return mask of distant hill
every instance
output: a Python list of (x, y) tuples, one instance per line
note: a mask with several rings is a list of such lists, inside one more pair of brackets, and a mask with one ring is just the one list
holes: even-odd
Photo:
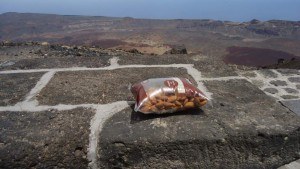
[(226, 55), (228, 51), (227, 48), (234, 46), (273, 49), (290, 53), (300, 57), (300, 22), (277, 20), (272, 20), (264, 22), (255, 19), (248, 22), (241, 22), (221, 21), (205, 19), (197, 20), (185, 20), (181, 19), (171, 20), (143, 19), (137, 19), (128, 17), (122, 18), (95, 16), (71, 16), (47, 14), (19, 13), (5, 13), (0, 15), (0, 41), (6, 40), (19, 42), (20, 41), (45, 41), (53, 43), (72, 45), (86, 45), (107, 48), (123, 49), (127, 50), (136, 49), (140, 52), (148, 54), (162, 54), (168, 51), (175, 45), (184, 45), (189, 53), (197, 53), (220, 59)]
[[(84, 43), (91, 44), (95, 41), (103, 39), (102, 34), (108, 32), (111, 36), (122, 37), (129, 32), (146, 32), (150, 30), (154, 32), (147, 32), (150, 33), (169, 31), (209, 31), (216, 34), (223, 34), (228, 35), (228, 38), (235, 39), (246, 37), (248, 38), (273, 37), (287, 37), (296, 39), (300, 39), (300, 22), (275, 20), (265, 22), (261, 22), (255, 19), (249, 22), (237, 23), (237, 22), (209, 20), (205, 19), (201, 20), (185, 20), (181, 19), (173, 20), (162, 20), (140, 19), (128, 18), (130, 17), (121, 18), (94, 16), (78, 16), (64, 15), (44, 14), (22, 13), (5, 13), (0, 15), (0, 26), (1, 40), (45, 40), (57, 42)], [(86, 35), (90, 35), (91, 34), (99, 36), (89, 36), (90, 41), (84, 41), (80, 40)]]

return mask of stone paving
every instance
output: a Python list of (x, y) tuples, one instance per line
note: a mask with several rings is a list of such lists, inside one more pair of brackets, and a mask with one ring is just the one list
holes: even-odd
[[(0, 136), (0, 166), (6, 168), (88, 168), (167, 168), (188, 168), (192, 167), (209, 168), (275, 168), (300, 158), (300, 148), (299, 84), (300, 72), (296, 70), (272, 70), (236, 71), (227, 67), (223, 69), (217, 65), (209, 67), (207, 63), (201, 61), (202, 57), (196, 56), (192, 58), (195, 63), (174, 58), (169, 60), (165, 58), (165, 62), (143, 60), (139, 61), (115, 57), (110, 59), (108, 66), (104, 67), (70, 67), (57, 68), (39, 67), (23, 70), (4, 70), (0, 72), (1, 83), (0, 96), (0, 123), (1, 127)], [(210, 98), (209, 104), (202, 109), (176, 113), (171, 115), (143, 115), (132, 110), (133, 100), (128, 88), (132, 83), (152, 77), (165, 77), (176, 76), (188, 78)]]
[(244, 76), (250, 81), (262, 90), (267, 94), (277, 99), (278, 100), (295, 99), (299, 99), (300, 97), (299, 87), (300, 83), (300, 71), (298, 70), (292, 70), (294, 71), (288, 70), (276, 70), (267, 69), (263, 70), (258, 70), (254, 71), (240, 72), (241, 75)]
[(299, 115), (300, 115), (300, 92), (299, 88), (300, 84), (300, 70), (284, 69), (280, 69), (276, 70), (266, 69), (268, 70), (264, 70), (248, 71), (240, 72), (240, 75), (245, 77), (251, 82), (261, 89), (262, 90), (268, 95), (275, 98), (277, 100), (282, 104), (291, 110)]

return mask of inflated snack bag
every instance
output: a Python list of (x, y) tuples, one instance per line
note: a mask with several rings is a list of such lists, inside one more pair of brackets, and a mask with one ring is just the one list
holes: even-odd
[(170, 113), (182, 110), (193, 108), (201, 107), (207, 103), (207, 97), (199, 89), (192, 85), (190, 81), (184, 78), (157, 78), (153, 79), (149, 79), (131, 86), (131, 90), (136, 100), (135, 106), (134, 110), (147, 114), (153, 113), (157, 114)]

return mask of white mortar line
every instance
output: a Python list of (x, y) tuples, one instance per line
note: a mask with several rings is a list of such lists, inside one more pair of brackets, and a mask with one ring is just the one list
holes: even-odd
[(88, 167), (95, 169), (97, 168), (97, 148), (99, 139), (99, 135), (106, 120), (116, 113), (127, 107), (128, 107), (128, 102), (124, 101), (103, 105), (88, 104), (74, 105), (61, 105), (63, 104), (52, 106), (42, 105), (38, 105), (38, 101), (34, 98), (49, 82), (56, 72), (69, 71), (77, 71), (100, 70), (112, 70), (126, 68), (147, 68), (164, 67), (168, 68), (172, 67), (179, 68), (181, 67), (186, 68), (188, 73), (195, 79), (197, 83), (199, 88), (211, 99), (211, 94), (207, 90), (205, 86), (198, 80), (201, 79), (201, 73), (197, 69), (193, 68), (193, 64), (181, 64), (159, 65), (124, 65), (120, 66), (118, 63), (118, 58), (115, 57), (110, 60), (111, 65), (107, 67), (95, 68), (78, 67), (68, 68), (46, 69), (19, 70), (0, 71), (0, 74), (25, 73), (42, 72), (46, 72), (37, 83), (35, 87), (28, 94), (23, 102), (20, 102), (13, 106), (0, 107), (0, 111), (26, 111), (31, 112), (46, 111), (50, 109), (65, 110), (69, 110), (81, 107), (84, 107), (96, 109), (96, 113), (90, 123), (90, 130), (91, 130), (89, 138), (88, 158), (90, 162)]
[[(186, 68), (189, 74), (195, 79), (200, 90), (201, 90), (206, 94), (208, 99), (211, 99), (212, 94), (208, 92), (207, 88), (204, 85), (201, 81), (206, 80), (226, 80), (226, 78), (225, 77), (221, 78), (202, 78), (201, 76), (201, 72), (194, 68), (192, 64), (178, 64), (158, 65), (119, 65), (118, 63), (118, 59), (117, 57), (113, 57), (110, 61), (110, 66), (106, 67), (96, 68), (76, 67), (68, 68), (45, 69), (41, 69), (21, 70), (15, 70), (1, 71), (0, 74), (5, 74), (22, 73), (43, 72), (48, 72), (46, 71), (53, 72), (76, 71), (80, 71), (107, 70), (113, 70), (127, 68), (154, 68), (158, 67), (163, 68)], [(234, 79), (236, 78), (228, 77), (228, 79)]]
[[(24, 100), (15, 104), (15, 106), (8, 106), (6, 111), (20, 111), (18, 110), (25, 111), (30, 111), (38, 109), (43, 110), (46, 108), (42, 106), (38, 106), (38, 102), (35, 97), (36, 97), (41, 90), (47, 85), (54, 75), (55, 73), (55, 71), (51, 71), (46, 73), (45, 73), (36, 84), (34, 88), (31, 89), (31, 90), (26, 96)], [(0, 110), (5, 110), (5, 107), (0, 107)]]
[(280, 101), (290, 101), (299, 100), (299, 98), (290, 98), (292, 99), (287, 98), (285, 99), (281, 98), (277, 100)]
[(96, 109), (96, 113), (92, 120), (91, 119), (90, 128), (91, 132), (89, 136), (89, 146), (88, 150), (87, 157), (90, 162), (88, 166), (92, 169), (98, 169), (97, 162), (98, 149), (99, 141), (100, 134), (106, 120), (107, 120), (115, 114), (120, 111), (130, 106), (128, 104), (126, 101), (119, 101), (121, 102), (117, 102), (105, 105), (99, 105), (95, 107)]
[[(128, 102), (122, 101), (102, 105), (96, 104), (90, 104), (68, 105), (61, 104), (53, 106), (43, 105), (39, 105), (35, 97), (49, 82), (56, 72), (73, 71), (105, 70), (111, 70), (127, 68), (153, 68), (157, 67), (174, 68), (184, 68), (187, 70), (188, 74), (192, 76), (197, 83), (197, 87), (206, 94), (208, 100), (212, 99), (212, 93), (209, 92), (203, 83), (203, 81), (210, 81), (214, 80), (221, 81), (225, 81), (239, 79), (244, 79), (248, 81), (255, 80), (263, 80), (264, 83), (260, 90), (262, 90), (267, 87), (270, 87), (269, 80), (283, 79), (288, 82), (288, 87), (295, 87), (295, 84), (290, 83), (286, 78), (293, 77), (299, 77), (297, 76), (283, 76), (279, 73), (274, 71), (278, 76), (277, 78), (267, 79), (261, 75), (257, 71), (253, 71), (258, 75), (254, 78), (248, 78), (240, 76), (219, 77), (213, 78), (203, 78), (200, 71), (199, 71), (193, 67), (193, 64), (180, 64), (158, 65), (118, 65), (118, 59), (119, 58), (115, 57), (110, 60), (110, 66), (106, 67), (96, 68), (76, 67), (68, 68), (44, 69), (18, 70), (1, 71), (0, 74), (27, 73), (42, 72), (46, 72), (37, 83), (35, 87), (28, 94), (23, 102), (20, 102), (13, 106), (0, 107), (0, 111), (26, 111), (31, 112), (46, 111), (50, 109), (63, 110), (70, 110), (82, 107), (95, 109), (96, 111), (94, 116), (90, 122), (90, 126), (89, 145), (88, 150), (87, 157), (90, 162), (89, 164), (89, 168), (96, 169), (98, 168), (97, 164), (97, 160), (99, 140), (99, 136), (106, 120), (108, 119), (118, 112), (128, 107)], [(277, 94), (275, 97), (280, 100), (282, 100)], [(274, 96), (275, 95), (269, 94), (270, 95)], [(268, 94), (267, 92), (264, 93)]]
[(36, 84), (35, 86), (27, 95), (24, 101), (26, 102), (31, 101), (32, 101), (37, 94), (46, 86), (54, 75), (55, 73), (54, 71), (50, 71), (46, 73), (45, 73)]
[[(294, 100), (292, 99), (284, 99), (280, 97), (284, 95), (289, 95), (300, 96), (300, 94), (287, 93), (284, 89), (285, 88), (289, 88), (296, 89), (297, 91), (296, 84), (297, 83), (293, 83), (288, 80), (288, 78), (293, 77), (299, 77), (299, 75), (283, 75), (279, 72), (277, 70), (271, 69), (270, 70), (278, 76), (274, 78), (272, 77), (266, 77), (257, 70), (250, 72), (253, 72), (257, 75), (254, 77), (247, 77), (248, 81), (250, 81), (253, 85), (253, 82), (251, 81), (255, 80), (259, 81), (263, 83), (261, 87), (259, 87), (264, 93), (275, 98), (279, 101), (284, 100)], [(288, 84), (285, 86), (275, 86), (270, 83), (271, 81), (275, 81), (278, 80), (284, 81)], [(263, 91), (267, 88), (274, 88), (278, 90), (279, 91), (275, 94), (273, 94)]]
[(205, 99), (211, 100), (212, 98), (212, 93), (208, 91), (208, 90), (205, 85), (204, 85), (202, 81), (203, 81), (202, 75), (201, 72), (194, 68), (193, 65), (191, 65), (184, 67), (187, 69), (187, 73), (193, 77), (197, 84), (197, 87), (205, 94), (207, 98)]
[[(271, 85), (270, 82), (271, 81), (276, 80), (276, 78), (269, 78), (271, 79), (264, 78), (266, 77), (262, 74), (258, 72), (260, 71), (255, 70), (254, 72), (256, 75), (256, 77), (252, 78), (251, 76), (251, 80), (253, 80), (253, 79), (258, 81), (262, 81), (263, 82), (263, 86), (261, 87), (259, 87), (265, 94), (275, 98), (275, 99), (279, 100), (281, 99), (280, 95), (285, 91), (281, 91), (283, 90), (277, 88), (277, 87)], [(279, 91), (278, 92), (277, 94), (273, 94), (268, 92), (263, 91), (267, 88), (275, 88)]]
[(100, 135), (102, 129), (105, 122), (105, 121), (118, 112), (128, 107), (130, 107), (128, 106), (134, 102), (120, 101), (118, 102), (114, 102), (114, 103), (99, 105), (101, 104), (88, 104), (70, 105), (58, 104), (60, 105), (50, 106), (44, 105), (38, 106), (34, 104), (31, 104), (31, 102), (22, 102), (13, 106), (10, 106), (0, 107), (0, 111), (21, 111), (34, 112), (45, 111), (55, 109), (61, 111), (70, 110), (83, 107), (87, 108), (91, 108), (96, 110), (94, 117), (91, 119), (90, 124), (89, 145), (87, 155), (88, 160), (90, 161), (89, 166), (89, 167), (93, 169), (97, 169), (97, 154), (99, 139), (99, 133)]
[(228, 77), (223, 77), (209, 78), (201, 78), (202, 81), (222, 81), (237, 80), (247, 80), (247, 78), (239, 76), (226, 76)]
[(110, 67), (117, 67), (121, 66), (118, 64), (119, 58), (118, 57), (114, 57), (109, 60), (110, 64), (109, 68)]
[(273, 73), (277, 75), (277, 77), (281, 76), (281, 73), (280, 73), (274, 69), (270, 69)]
[(10, 74), (25, 73), (32, 73), (43, 72), (47, 72), (52, 70), (54, 69), (29, 69), (27, 70), (10, 70), (0, 71), (0, 74)]
[(176, 67), (174, 68), (187, 67), (193, 65), (191, 64), (178, 64), (160, 65), (120, 65), (114, 64), (114, 65), (106, 67), (93, 68), (81, 67), (62, 68), (48, 69), (39, 69), (21, 70), (14, 70), (0, 71), (0, 74), (8, 74), (25, 73), (44, 72), (55, 71), (55, 72), (74, 71), (87, 71), (92, 70), (90, 71), (97, 70), (111, 70), (127, 68), (144, 68), (151, 67), (149, 68), (160, 67)]
[(287, 86), (285, 87), (293, 88), (297, 90), (296, 83), (293, 83), (288, 80), (290, 77), (300, 77), (299, 75), (286, 75), (284, 76), (276, 70), (272, 70), (273, 72), (277, 74), (280, 79), (284, 79), (287, 83)]
[(289, 95), (300, 96), (300, 94), (289, 93), (284, 90), (284, 88), (291, 88), (297, 90), (296, 85), (296, 84), (289, 81), (288, 78), (293, 77), (300, 77), (297, 75), (283, 75), (276, 70), (272, 69), (271, 71), (275, 73), (277, 76), (277, 78), (269, 79), (267, 79), (265, 80), (269, 82), (268, 87), (275, 87), (271, 85), (270, 86), (270, 81), (275, 80), (280, 80), (285, 81), (287, 85), (285, 86), (277, 86), (274, 88), (278, 89), (279, 92), (277, 93), (279, 100), (287, 100), (282, 98), (279, 96), (285, 95)]
[(153, 68), (158, 67), (167, 68), (171, 67), (172, 68), (185, 68), (190, 66), (194, 66), (191, 64), (171, 64), (167, 65), (121, 65), (117, 67), (107, 67), (107, 69), (102, 69), (105, 70), (121, 69), (124, 68)]
[(17, 104), (13, 106), (6, 106), (0, 107), (0, 111), (21, 111), (32, 112), (45, 111), (53, 109), (60, 110), (58, 111), (70, 110), (83, 107), (88, 108), (93, 108), (97, 106), (96, 104), (85, 104), (73, 105), (69, 105), (61, 104), (52, 106), (46, 105), (35, 105), (37, 104), (33, 101), (29, 101), (31, 102), (20, 102)]

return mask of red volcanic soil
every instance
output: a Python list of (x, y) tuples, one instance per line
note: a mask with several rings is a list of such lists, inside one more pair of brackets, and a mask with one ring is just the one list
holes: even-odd
[(227, 48), (228, 53), (224, 58), (224, 62), (228, 64), (233, 64), (249, 66), (261, 67), (264, 66), (273, 65), (277, 63), (279, 59), (290, 60), (293, 58), (300, 60), (300, 57), (292, 54), (281, 51), (274, 50), (270, 49), (257, 48), (247, 47), (238, 47), (235, 46)]

